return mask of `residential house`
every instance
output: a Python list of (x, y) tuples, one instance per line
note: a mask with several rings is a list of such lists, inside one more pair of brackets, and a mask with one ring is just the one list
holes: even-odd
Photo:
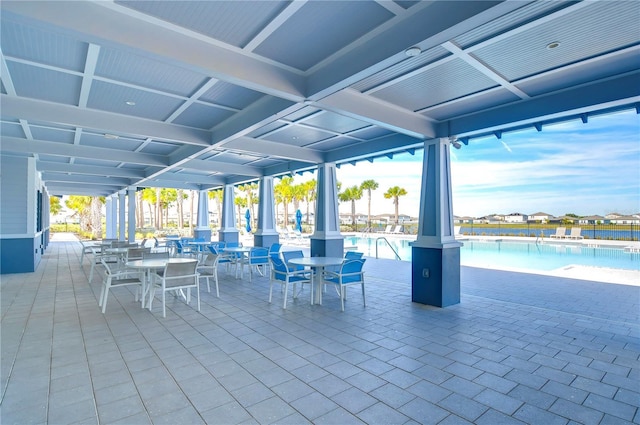
[(625, 224), (627, 225), (632, 224), (636, 225), (640, 224), (640, 217), (629, 215), (625, 216), (619, 216), (615, 218), (613, 218), (609, 220), (611, 224)]
[(542, 212), (538, 212), (536, 213), (530, 214), (528, 217), (528, 221), (531, 222), (548, 223), (552, 218), (553, 220), (553, 215), (546, 213)]
[(510, 213), (510, 214), (504, 216), (506, 224), (507, 223), (524, 223), (527, 221), (528, 217), (527, 215), (520, 213)]
[(582, 217), (578, 219), (578, 223), (582, 225), (589, 224), (593, 225), (600, 224), (607, 224), (611, 221), (604, 217), (597, 215), (591, 215), (593, 216), (588, 216)]

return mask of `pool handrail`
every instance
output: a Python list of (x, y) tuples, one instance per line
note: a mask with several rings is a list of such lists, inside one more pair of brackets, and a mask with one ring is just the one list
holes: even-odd
[(402, 259), (397, 252), (385, 237), (377, 237), (376, 240), (376, 259), (378, 259), (378, 241), (380, 240), (384, 240), (394, 254), (397, 260), (402, 260)]

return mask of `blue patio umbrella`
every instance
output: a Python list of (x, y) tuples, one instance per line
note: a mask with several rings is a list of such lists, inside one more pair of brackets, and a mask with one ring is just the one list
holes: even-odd
[(249, 232), (251, 231), (251, 221), (250, 223), (251, 216), (250, 211), (251, 210), (247, 209), (245, 214), (246, 224), (246, 231)]
[(302, 214), (300, 210), (298, 209), (296, 212), (296, 223), (295, 228), (298, 232), (302, 232), (302, 228), (301, 224), (302, 218)]

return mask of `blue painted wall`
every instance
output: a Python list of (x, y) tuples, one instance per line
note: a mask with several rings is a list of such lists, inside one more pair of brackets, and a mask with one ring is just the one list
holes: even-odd
[(0, 239), (0, 274), (34, 272), (40, 262), (42, 254), (43, 248), (41, 248), (42, 235), (39, 234), (34, 238)]

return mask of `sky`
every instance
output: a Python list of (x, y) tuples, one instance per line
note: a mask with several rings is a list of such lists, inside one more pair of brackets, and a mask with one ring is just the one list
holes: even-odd
[[(640, 213), (640, 115), (631, 110), (602, 116), (590, 116), (587, 123), (577, 120), (544, 126), (540, 133), (535, 128), (514, 132), (505, 132), (500, 140), (494, 136), (470, 140), (468, 145), (451, 151), (453, 215), (479, 217), (487, 215), (517, 213), (530, 214), (541, 212), (557, 216), (572, 213), (581, 216), (607, 214), (613, 212), (627, 215)], [(391, 199), (385, 199), (383, 195), (389, 187), (398, 185), (409, 193), (399, 199), (399, 213), (418, 217), (423, 153), (422, 149), (411, 155), (407, 153), (395, 155), (393, 159), (377, 159), (372, 163), (365, 161), (353, 165), (343, 164), (337, 171), (337, 178), (343, 189), (371, 179), (379, 183), (379, 188), (372, 192), (372, 214), (394, 213), (394, 206)], [(367, 214), (367, 193), (356, 204), (356, 213)], [(351, 213), (351, 206), (349, 202), (340, 204), (340, 213)]]

